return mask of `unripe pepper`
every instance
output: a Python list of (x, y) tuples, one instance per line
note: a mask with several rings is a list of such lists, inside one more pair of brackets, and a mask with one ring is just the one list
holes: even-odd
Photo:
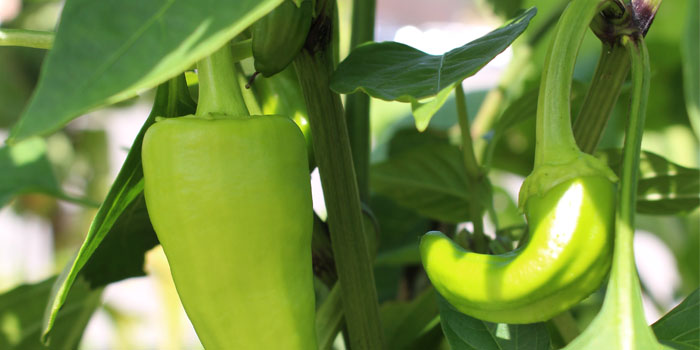
[(284, 0), (278, 7), (259, 20), (253, 25), (252, 34), (252, 48), (255, 69), (266, 77), (272, 76), (286, 68), (294, 59), (305, 43), (312, 21), (312, 0), (304, 0), (298, 8), (292, 0)]
[(289, 118), (281, 116), (248, 116), (231, 67), (230, 52), (226, 46), (199, 65), (200, 83), (200, 99), (196, 115), (158, 120), (145, 134), (142, 150), (146, 200), (149, 216), (167, 257), (178, 293), (185, 309), (203, 345), (208, 349), (289, 349), (304, 350), (316, 348), (314, 323), (315, 309), (311, 255), (312, 209), (305, 140), (299, 129)]
[(580, 151), (574, 140), (570, 122), (570, 90), (576, 54), (590, 22), (597, 10), (598, 1), (574, 0), (568, 6), (559, 22), (545, 65), (538, 102), (535, 167), (521, 188), (520, 203), (528, 220), (530, 239), (514, 251), (499, 255), (478, 254), (466, 251), (439, 232), (430, 232), (421, 239), (420, 249), (424, 267), (436, 290), (459, 311), (487, 321), (509, 323), (531, 323), (547, 320), (576, 304), (598, 288), (607, 274), (611, 263), (615, 200), (614, 174), (602, 161)]
[(483, 320), (508, 323), (531, 323), (546, 320), (569, 308), (596, 289), (608, 272), (612, 250), (611, 233), (615, 195), (615, 188), (606, 177), (583, 177), (566, 181), (549, 190), (544, 196), (536, 196), (529, 199), (525, 208), (530, 229), (530, 240), (523, 246), (513, 251), (499, 255), (479, 254), (467, 251), (439, 232), (429, 232), (420, 240), (423, 264), (435, 288), (454, 306), (460, 311)]

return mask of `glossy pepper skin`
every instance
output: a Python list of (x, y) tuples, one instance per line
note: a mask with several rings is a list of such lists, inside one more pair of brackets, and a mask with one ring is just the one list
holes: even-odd
[(304, 350), (316, 348), (314, 324), (315, 310), (311, 256), (312, 209), (305, 140), (297, 126), (288, 118), (279, 116), (215, 117), (188, 116), (157, 121), (145, 134), (142, 151), (146, 201), (151, 221), (167, 256), (179, 295), (205, 349), (293, 349)]
[(488, 255), (468, 252), (439, 232), (431, 232), (423, 236), (420, 247), (423, 264), (433, 285), (459, 311), (482, 320), (515, 324), (532, 323), (549, 319), (579, 302), (598, 288), (607, 274), (611, 261), (614, 215), (615, 189), (609, 178), (596, 176), (571, 179), (556, 186), (541, 196), (531, 196), (525, 205), (531, 236), (525, 245), (509, 253), (498, 255)]

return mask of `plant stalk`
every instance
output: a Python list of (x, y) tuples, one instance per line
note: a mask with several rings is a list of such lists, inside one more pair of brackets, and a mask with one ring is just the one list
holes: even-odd
[(579, 147), (584, 153), (593, 153), (599, 143), (608, 120), (618, 98), (621, 90), (629, 71), (629, 60), (627, 50), (618, 42), (611, 44), (603, 42), (600, 58), (590, 85), (584, 100), (583, 105), (576, 118), (573, 125), (573, 133)]
[[(631, 58), (631, 71), (633, 82), (633, 88), (627, 129), (624, 144), (622, 165), (616, 222), (615, 253), (606, 302), (610, 299), (618, 298), (618, 305), (625, 305), (630, 306), (636, 303), (629, 302), (636, 298), (640, 301), (637, 305), (641, 305), (641, 291), (635, 265), (633, 247), (639, 162), (649, 87), (650, 73), (648, 52), (644, 40), (640, 37), (635, 38), (626, 37), (622, 40)], [(641, 310), (630, 310), (621, 314), (625, 315), (632, 315)]]
[(330, 90), (329, 81), (333, 68), (333, 56), (331, 44), (333, 22), (334, 0), (318, 4), (321, 10), (312, 27), (304, 49), (299, 53), (294, 62), (308, 111), (310, 125), (313, 136), (312, 140), (321, 179), (328, 217), (328, 223), (342, 297), (347, 327), (350, 335), (350, 342), (353, 349), (383, 349), (383, 335), (379, 317), (377, 293), (375, 286), (373, 269), (364, 228), (360, 200), (351, 153), (349, 137), (342, 104), (339, 95)]
[(576, 321), (572, 315), (570, 311), (566, 311), (556, 316), (547, 322), (552, 325), (552, 327), (561, 342), (565, 345), (569, 343), (574, 339), (580, 334)]
[(44, 49), (49, 49), (53, 46), (54, 38), (54, 33), (52, 32), (17, 29), (0, 28), (0, 46), (16, 46), (33, 48)]
[[(352, 153), (357, 179), (360, 197), (363, 202), (368, 202), (369, 198), (369, 163), (371, 145), (370, 136), (370, 127), (369, 108), (370, 100), (368, 95), (363, 93), (357, 93), (346, 96), (346, 116)], [(376, 6), (375, 0), (354, 0), (353, 5), (352, 20), (351, 49), (352, 49), (363, 43), (374, 39), (375, 8)]]
[(321, 350), (330, 350), (335, 339), (342, 328), (344, 311), (343, 313), (341, 293), (338, 283), (335, 283), (330, 292), (318, 310), (316, 316), (316, 329), (318, 349)]
[[(483, 172), (476, 159), (471, 135), (465, 95), (461, 82), (455, 86), (455, 99), (457, 110), (457, 114), (460, 127), (463, 160), (468, 180), (472, 188), (477, 188), (482, 185), (480, 183), (483, 179)], [(486, 253), (488, 250), (486, 236), (484, 235), (483, 218), (484, 209), (481, 200), (477, 198), (470, 203), (471, 218), (474, 227), (473, 238), (474, 245), (473, 250), (479, 253)]]
[(478, 178), (481, 174), (482, 171), (475, 157), (472, 139), (470, 131), (469, 121), (465, 97), (463, 87), (461, 83), (458, 83), (455, 88), (455, 99), (457, 110), (458, 121), (460, 126), (463, 160), (468, 176), (472, 178)]

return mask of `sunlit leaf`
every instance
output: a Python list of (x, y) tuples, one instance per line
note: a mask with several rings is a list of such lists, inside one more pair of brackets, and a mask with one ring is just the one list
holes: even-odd
[[(529, 22), (536, 13), (536, 8), (530, 8), (508, 24), (474, 41), (441, 55), (431, 55), (406, 45), (394, 42), (369, 43), (356, 48), (338, 67), (331, 80), (331, 88), (336, 92), (346, 94), (362, 91), (373, 97), (391, 101), (411, 102), (418, 130), (424, 130), (433, 114), (442, 106), (454, 86), (475, 73), (510, 45), (527, 27)], [(437, 96), (429, 101), (424, 99)]]
[(150, 1), (132, 0), (112, 1), (68, 0), (65, 4), (53, 47), (46, 58), (37, 88), (27, 108), (11, 132), (11, 141), (18, 141), (27, 137), (57, 130), (69, 121), (93, 109), (129, 98), (182, 72), (198, 60), (213, 52), (279, 4), (283, 0), (245, 0), (229, 1), (207, 0), (194, 1), (184, 0), (156, 0)]

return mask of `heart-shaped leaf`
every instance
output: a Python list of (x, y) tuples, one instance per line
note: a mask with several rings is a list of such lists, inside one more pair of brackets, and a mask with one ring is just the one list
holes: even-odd
[[(475, 73), (510, 45), (526, 28), (536, 12), (536, 8), (530, 8), (508, 24), (474, 41), (441, 55), (431, 55), (406, 45), (394, 42), (369, 43), (358, 47), (339, 65), (331, 80), (331, 88), (338, 93), (349, 94), (360, 90), (374, 97), (390, 101), (411, 102), (417, 126), (421, 131), (426, 128), (432, 115), (442, 106), (454, 86)], [(437, 96), (426, 102), (421, 99)]]

